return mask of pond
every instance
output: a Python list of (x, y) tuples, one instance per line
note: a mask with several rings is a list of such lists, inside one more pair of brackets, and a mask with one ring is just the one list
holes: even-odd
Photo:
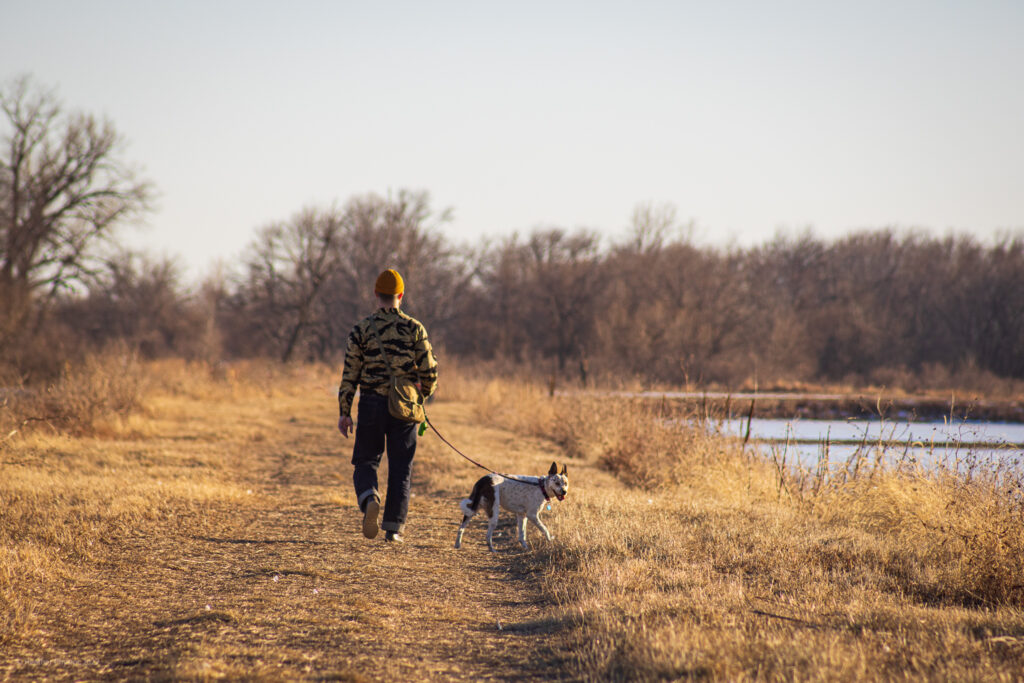
[[(969, 421), (939, 422), (902, 422), (859, 419), (834, 420), (753, 418), (750, 424), (750, 440), (758, 443), (762, 452), (790, 465), (814, 469), (826, 455), (830, 467), (842, 466), (858, 455), (891, 465), (901, 461), (919, 463), (925, 466), (944, 465), (960, 470), (982, 462), (1018, 469), (1024, 461), (1024, 424)], [(728, 436), (744, 437), (747, 427), (747, 419), (732, 419), (713, 423), (713, 428)]]

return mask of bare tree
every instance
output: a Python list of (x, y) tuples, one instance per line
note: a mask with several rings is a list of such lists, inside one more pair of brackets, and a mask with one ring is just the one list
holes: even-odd
[(0, 109), (4, 128), (0, 160), (0, 351), (11, 343), (16, 332), (25, 329), (59, 290), (86, 274), (93, 247), (118, 224), (147, 210), (152, 188), (120, 159), (122, 141), (111, 123), (83, 113), (64, 113), (53, 92), (38, 89), (26, 75), (0, 91)]
[(245, 281), (241, 288), (245, 318), (278, 347), (282, 361), (289, 361), (302, 341), (325, 321), (320, 305), (324, 287), (337, 268), (337, 254), (343, 228), (343, 215), (336, 209), (320, 210), (306, 207), (287, 222), (272, 224), (262, 229), (250, 250), (246, 265)]
[[(364, 292), (380, 270), (388, 265), (401, 266), (403, 275), (416, 281), (419, 270), (428, 269), (431, 263), (445, 259), (449, 254), (437, 232), (439, 227), (450, 220), (451, 212), (446, 210), (436, 213), (431, 209), (429, 193), (422, 191), (403, 190), (385, 197), (373, 193), (352, 198), (346, 205), (344, 214), (346, 238), (339, 269), (341, 285), (356, 293)], [(353, 302), (358, 309), (360, 301), (357, 293), (357, 300)]]
[[(673, 204), (667, 203), (660, 204), (646, 203), (635, 205), (627, 241), (620, 249), (640, 254), (648, 254), (658, 252), (673, 233), (680, 233), (684, 228), (677, 222), (677, 209)], [(686, 229), (692, 233), (692, 224), (687, 224)]]
[(244, 271), (231, 295), (220, 300), (219, 321), (229, 352), (244, 355), (272, 352), (287, 361), (301, 351), (308, 358), (323, 358), (345, 348), (348, 331), (372, 303), (372, 283), (381, 269), (395, 266), (412, 285), (403, 303), (413, 315), (422, 316), (432, 330), (456, 324), (459, 297), (454, 294), (467, 286), (471, 273), (462, 251), (449, 247), (435, 227), (447, 219), (448, 212), (435, 213), (430, 207), (428, 193), (403, 190), (388, 198), (372, 194), (352, 198), (342, 210), (307, 208), (286, 222), (276, 223), (261, 229), (249, 249)]
[(344, 210), (344, 238), (337, 248), (337, 269), (328, 294), (332, 343), (343, 349), (347, 339), (347, 332), (372, 303), (371, 286), (380, 270), (387, 267), (396, 267), (409, 284), (402, 307), (426, 323), (432, 334), (441, 333), (459, 317), (461, 297), (456, 294), (465, 289), (472, 274), (463, 252), (450, 246), (438, 229), (451, 218), (451, 210), (434, 211), (427, 192), (402, 189), (385, 197), (373, 193), (351, 198)]
[(107, 258), (98, 273), (87, 279), (88, 295), (61, 297), (55, 308), (60, 324), (94, 348), (110, 343), (126, 343), (148, 357), (176, 354), (192, 357), (204, 354), (208, 319), (199, 303), (185, 293), (181, 283), (181, 268), (172, 258), (157, 259), (143, 253), (122, 250)]
[(580, 229), (569, 235), (560, 229), (538, 230), (532, 234), (527, 244), (536, 283), (539, 287), (535, 294), (544, 311), (537, 318), (553, 335), (554, 349), (559, 372), (564, 372), (568, 359), (573, 358), (578, 361), (581, 379), (585, 384), (587, 377), (587, 354), (595, 312), (591, 307), (599, 298), (600, 271), (597, 266), (598, 262), (599, 236), (594, 232)]
[(533, 287), (528, 271), (528, 255), (517, 234), (513, 234), (496, 245), (485, 249), (478, 262), (479, 284), (474, 314), (468, 322), (466, 339), (460, 341), (460, 347), (486, 358), (503, 358), (518, 361), (528, 352), (535, 352), (531, 331), (525, 323), (528, 309), (532, 302), (527, 292)]
[(478, 353), (510, 359), (554, 358), (558, 373), (564, 373), (570, 360), (577, 363), (581, 380), (585, 383), (589, 374), (588, 361), (593, 341), (594, 308), (601, 295), (603, 282), (600, 267), (598, 234), (585, 230), (568, 233), (561, 228), (535, 229), (524, 242), (516, 234), (485, 254), (479, 269), (478, 318), (471, 327), (476, 331)]

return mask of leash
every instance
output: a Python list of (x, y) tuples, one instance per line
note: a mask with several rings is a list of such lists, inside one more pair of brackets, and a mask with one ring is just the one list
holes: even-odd
[(430, 420), (424, 408), (424, 421), (438, 437), (442, 441), (463, 458), (480, 468), (485, 470), (490, 473), (507, 479), (523, 483), (537, 486), (544, 490), (543, 479), (536, 481), (525, 480), (514, 476), (495, 471), (478, 462), (461, 451), (457, 448), (440, 433)]

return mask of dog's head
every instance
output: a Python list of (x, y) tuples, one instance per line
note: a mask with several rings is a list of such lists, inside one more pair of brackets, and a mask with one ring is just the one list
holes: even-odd
[(546, 490), (560, 501), (563, 501), (568, 492), (569, 484), (567, 473), (567, 466), (563, 465), (561, 472), (558, 471), (557, 464), (553, 461), (547, 475), (544, 480), (544, 485)]

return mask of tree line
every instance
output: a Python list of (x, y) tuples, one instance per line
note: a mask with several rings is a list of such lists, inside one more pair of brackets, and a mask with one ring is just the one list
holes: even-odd
[(117, 248), (113, 227), (147, 211), (152, 187), (129, 170), (112, 125), (78, 113), (64, 113), (55, 97), (21, 78), (0, 94), (6, 127), (0, 173), (0, 361), (22, 375), (43, 374), (58, 360), (112, 343), (126, 344), (148, 356), (179, 355), (212, 359), (264, 356), (286, 361), (339, 360), (352, 325), (373, 307), (372, 282), (382, 267), (396, 267), (408, 281), (405, 310), (425, 323), (441, 355), (490, 362), (500, 369), (523, 368), (585, 384), (626, 377), (672, 385), (788, 381), (898, 382), (901, 377), (969, 371), (1007, 378), (1024, 378), (1024, 234), (1010, 235), (986, 244), (966, 234), (943, 235), (887, 229), (856, 232), (832, 241), (807, 233), (780, 236), (753, 248), (698, 245), (672, 206), (641, 205), (619, 239), (605, 240), (596, 230), (543, 227), (477, 245), (454, 244), (442, 231), (452, 212), (433, 208), (428, 192), (411, 190), (354, 196), (344, 203), (303, 208), (290, 217), (258, 227), (239, 262), (191, 287), (173, 262)]

